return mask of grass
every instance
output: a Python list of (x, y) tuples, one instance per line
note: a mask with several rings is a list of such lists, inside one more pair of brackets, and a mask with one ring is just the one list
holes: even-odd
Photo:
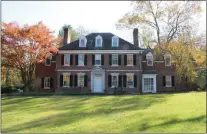
[(206, 132), (206, 92), (191, 92), (189, 93), (161, 94), (135, 95), (113, 96), (91, 96), (87, 95), (79, 96), (52, 96), (30, 97), (2, 97), (2, 132), (115, 132), (188, 132)]

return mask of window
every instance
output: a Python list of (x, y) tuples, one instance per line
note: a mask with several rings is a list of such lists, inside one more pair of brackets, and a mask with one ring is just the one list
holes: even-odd
[(172, 86), (171, 77), (170, 75), (166, 75), (165, 79), (166, 77), (166, 87), (171, 87)]
[(44, 80), (44, 89), (50, 89), (50, 77), (45, 77)]
[(117, 87), (118, 87), (118, 74), (117, 73), (113, 73), (112, 75), (111, 73), (112, 79), (111, 78), (112, 82), (111, 81), (112, 85), (112, 88)]
[(144, 90), (147, 91), (153, 91), (153, 78), (144, 78)]
[(165, 66), (171, 66), (171, 56), (170, 55), (166, 55), (165, 58)]
[(46, 66), (50, 66), (51, 64), (51, 60), (52, 56), (48, 56), (50, 57), (46, 58), (45, 63)]
[(112, 54), (112, 65), (118, 65), (118, 55), (116, 54)]
[(114, 36), (113, 38), (112, 36), (112, 47), (118, 47), (118, 37)]
[(95, 65), (101, 65), (101, 54), (96, 54), (95, 57)]
[(149, 52), (146, 56), (147, 62), (147, 66), (153, 66), (153, 56), (151, 52)]
[(81, 54), (81, 56), (79, 53), (78, 58), (78, 65), (83, 66), (84, 64), (84, 55)]
[(64, 57), (64, 65), (65, 65), (69, 66), (70, 64), (70, 55), (69, 54), (65, 54)]
[(133, 55), (131, 54), (129, 55), (127, 55), (127, 65), (133, 65)]
[(79, 40), (79, 47), (86, 47), (86, 41), (87, 41), (85, 37), (81, 37)]
[(135, 75), (131, 74), (127, 74), (127, 87), (132, 88), (134, 87), (134, 77), (133, 76)]
[(78, 76), (78, 87), (84, 87), (84, 74), (83, 73), (79, 73)]
[(96, 38), (96, 47), (101, 47), (102, 45), (102, 38), (99, 34)]
[(63, 87), (69, 87), (70, 85), (70, 74), (63, 74)]

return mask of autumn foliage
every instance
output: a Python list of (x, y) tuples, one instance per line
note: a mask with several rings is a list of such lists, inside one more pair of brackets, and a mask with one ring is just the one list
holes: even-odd
[(12, 22), (10, 23), (4, 23), (2, 24), (1, 33), (1, 44), (2, 49), (1, 53), (3, 62), (4, 64), (2, 65), (6, 66), (19, 69), (21, 73), (22, 80), (25, 86), (26, 87), (31, 84), (32, 81), (34, 77), (34, 72), (36, 63), (41, 62), (43, 62), (45, 58), (52, 54), (55, 54), (58, 50), (56, 46), (60, 41), (60, 39), (54, 36), (52, 31), (48, 28), (41, 22), (37, 23), (39, 24), (29, 26), (27, 24), (22, 27), (17, 23), (16, 22)]

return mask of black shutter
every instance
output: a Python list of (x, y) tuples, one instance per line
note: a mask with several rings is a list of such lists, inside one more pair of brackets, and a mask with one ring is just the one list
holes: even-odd
[(165, 88), (166, 84), (165, 75), (164, 77), (163, 75), (163, 85)]
[(51, 76), (50, 81), (50, 88), (53, 88), (53, 78)]
[(138, 76), (134, 75), (134, 87), (137, 87), (137, 77)]
[(126, 81), (127, 83), (126, 79), (126, 75), (124, 75), (123, 78), (123, 87), (126, 87)]
[(175, 81), (174, 76), (171, 76), (172, 84), (172, 86), (175, 86)]
[(88, 78), (86, 74), (84, 77), (84, 87), (87, 87), (88, 79), (86, 78)]
[(113, 55), (109, 54), (109, 65), (112, 65), (112, 56)]
[(85, 55), (84, 61), (84, 65), (87, 65), (87, 55)]
[(95, 56), (96, 55), (92, 54), (92, 65), (96, 64), (95, 63)]
[(124, 55), (124, 65), (127, 65), (127, 55)]
[(41, 88), (44, 88), (44, 77), (42, 77), (41, 80)]
[(77, 58), (75, 58), (76, 62), (76, 65), (78, 65), (78, 55), (74, 56)]
[(70, 87), (74, 86), (73, 85), (73, 75), (70, 75)]
[(136, 65), (136, 54), (134, 54), (133, 57), (133, 65)]
[(74, 87), (77, 87), (78, 80), (77, 79), (77, 75), (75, 75), (74, 78)]
[(74, 64), (73, 63), (73, 55), (70, 55), (70, 65)]
[(64, 65), (64, 53), (61, 57), (61, 65)]
[(63, 84), (63, 75), (60, 75), (60, 85), (62, 88)]
[(121, 55), (118, 55), (118, 65), (121, 65)]
[(104, 65), (104, 54), (102, 54), (101, 57), (101, 65)]
[(108, 75), (108, 87), (111, 87), (111, 75)]
[(122, 77), (123, 76), (119, 75), (119, 83), (118, 87), (122, 87)]

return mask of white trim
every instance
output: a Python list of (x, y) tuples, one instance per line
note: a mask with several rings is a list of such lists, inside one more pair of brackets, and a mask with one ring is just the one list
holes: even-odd
[[(84, 64), (85, 58), (85, 54), (78, 54), (78, 66), (86, 66)], [(83, 64), (79, 64), (79, 60), (80, 56), (83, 56)]]
[(142, 50), (59, 50), (58, 53), (61, 54), (69, 53), (70, 54), (115, 54), (113, 53), (122, 54), (134, 54), (141, 53), (144, 51)]
[[(134, 66), (133, 63), (133, 56), (134, 58), (133, 54), (127, 54), (127, 66)], [(128, 64), (128, 56), (132, 56), (132, 64)]]
[[(82, 47), (86, 47), (87, 41), (86, 37), (85, 36), (81, 36), (79, 39), (79, 47), (84, 48)], [(85, 42), (84, 46), (80, 46), (81, 40), (82, 39), (84, 39), (84, 44)]]
[[(63, 80), (62, 87), (66, 88), (70, 88), (71, 79), (70, 78), (70, 73), (62, 73), (63, 76)], [(69, 86), (64, 86), (64, 78), (65, 74), (67, 76), (69, 76)]]
[[(105, 85), (105, 72), (101, 70), (96, 71), (95, 69), (95, 71), (91, 71), (91, 89), (93, 93), (104, 93)], [(103, 81), (102, 85), (103, 87), (102, 86), (102, 91), (100, 92), (95, 92), (94, 89), (94, 82), (95, 74), (101, 74), (102, 76)]]
[[(117, 54), (112, 54), (111, 57), (111, 63), (112, 65), (110, 66), (119, 66), (119, 55)], [(117, 64), (113, 64), (113, 56), (117, 56)]]
[(56, 63), (56, 61), (51, 61), (51, 63)]
[(117, 75), (118, 77), (119, 73), (111, 73), (111, 75)]
[(78, 87), (80, 87), (80, 78), (82, 75), (83, 79), (83, 86), (82, 87), (86, 86), (85, 85), (85, 75), (84, 77), (85, 73), (77, 73), (78, 77)]
[(70, 75), (72, 73), (66, 73), (68, 72), (64, 73), (61, 74), (65, 75)]
[[(70, 54), (64, 54), (64, 65), (62, 66), (70, 66)], [(69, 64), (65, 64), (66, 59), (67, 55), (69, 58)]]
[[(119, 38), (117, 36), (113, 36), (111, 42), (111, 46), (114, 47), (119, 47)], [(117, 39), (117, 46), (113, 46), (113, 39)]]
[(115, 85), (114, 87), (113, 85), (113, 81), (112, 77), (115, 76), (117, 77), (117, 86), (116, 87), (118, 87), (119, 83), (119, 76), (118, 78), (119, 74), (120, 73), (111, 73), (111, 88), (115, 88)]
[[(142, 74), (142, 92), (145, 93), (149, 92), (156, 93), (157, 92), (156, 85), (156, 75), (158, 74)], [(153, 91), (145, 91), (144, 88), (144, 78), (153, 78)]]
[[(126, 73), (127, 78), (126, 85), (128, 88), (134, 88), (134, 73)], [(128, 86), (128, 76), (132, 76), (132, 80), (133, 82), (132, 86)]]
[[(165, 75), (165, 84), (166, 82), (165, 87), (172, 87), (172, 75)], [(170, 78), (170, 85), (167, 85), (167, 76), (171, 77)]]
[[(165, 54), (167, 55), (164, 55), (165, 62), (165, 66), (172, 66), (171, 65), (171, 55), (169, 54)], [(167, 57), (170, 58), (170, 64), (168, 65), (166, 63), (166, 59)]]
[[(103, 41), (102, 37), (99, 35), (97, 37), (96, 35), (95, 42), (95, 47), (102, 47)], [(101, 39), (101, 46), (97, 46), (97, 39)]]
[[(50, 79), (52, 77), (44, 77), (44, 89), (50, 89), (51, 82)], [(45, 79), (49, 79), (49, 87), (45, 87), (45, 81), (46, 83)]]
[[(94, 66), (101, 66), (102, 60), (102, 55), (100, 54), (95, 54), (95, 61)], [(101, 64), (96, 64), (96, 59), (98, 59), (99, 61), (98, 57), (100, 57), (100, 63)]]
[(82, 73), (77, 73), (77, 75), (85, 75), (85, 73), (84, 73), (80, 72)]

